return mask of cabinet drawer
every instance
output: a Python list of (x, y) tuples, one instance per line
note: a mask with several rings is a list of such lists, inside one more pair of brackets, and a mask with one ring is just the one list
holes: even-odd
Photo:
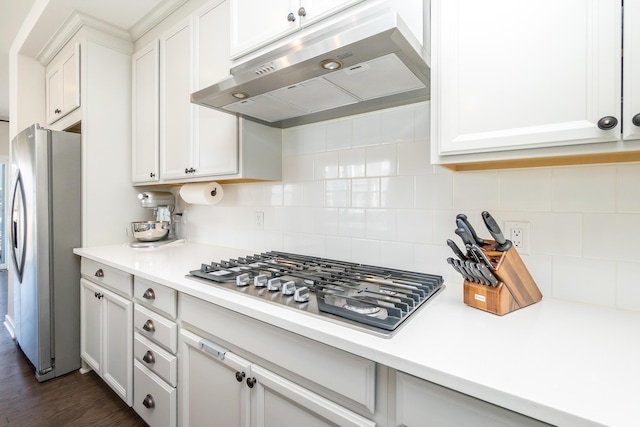
[(264, 323), (216, 305), (185, 294), (180, 294), (179, 307), (183, 324), (188, 323), (210, 334), (276, 365), (281, 368), (317, 385), (325, 388), (335, 401), (341, 400), (345, 397), (362, 406), (371, 412), (375, 413), (375, 362), (366, 359)]
[(140, 363), (155, 373), (173, 387), (177, 387), (177, 358), (149, 340), (140, 334), (135, 332), (134, 343), (134, 356)]
[(135, 304), (134, 317), (134, 326), (139, 333), (167, 349), (174, 354), (177, 352), (177, 324), (159, 314), (147, 309), (139, 304)]
[(150, 425), (156, 427), (172, 427), (176, 426), (177, 418), (177, 402), (176, 389), (169, 386), (157, 376), (147, 369), (137, 360), (134, 363), (134, 398), (133, 409)]
[(177, 294), (175, 290), (140, 277), (134, 277), (134, 296), (136, 301), (156, 311), (159, 311), (173, 319), (176, 319), (177, 307)]
[(130, 274), (103, 264), (83, 257), (81, 261), (81, 275), (94, 282), (113, 290), (122, 295), (128, 297), (132, 297), (132, 277)]

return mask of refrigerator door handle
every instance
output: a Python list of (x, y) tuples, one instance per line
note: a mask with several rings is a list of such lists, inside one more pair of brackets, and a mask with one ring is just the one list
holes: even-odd
[(13, 188), (11, 212), (12, 218), (12, 231), (11, 235), (12, 243), (12, 258), (18, 277), (20, 283), (22, 282), (26, 253), (25, 249), (27, 232), (24, 228), (27, 224), (26, 217), (26, 203), (22, 178), (20, 171), (18, 169)]

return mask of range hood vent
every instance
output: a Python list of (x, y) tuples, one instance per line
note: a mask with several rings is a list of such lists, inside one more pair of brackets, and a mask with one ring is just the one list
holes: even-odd
[(387, 8), (350, 17), (329, 27), (310, 34), (279, 49), (232, 68), (230, 77), (216, 84), (192, 94), (191, 101), (196, 104), (234, 114), (273, 127), (284, 128), (427, 100), (430, 94), (430, 73), (427, 53), (394, 10)]

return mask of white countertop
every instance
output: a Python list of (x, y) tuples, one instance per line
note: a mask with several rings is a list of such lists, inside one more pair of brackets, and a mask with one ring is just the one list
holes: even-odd
[(463, 304), (461, 283), (447, 283), (445, 289), (416, 314), (389, 340), (346, 327), (300, 312), (186, 278), (187, 273), (204, 263), (252, 254), (251, 250), (218, 247), (189, 242), (178, 242), (154, 249), (135, 249), (122, 245), (74, 249), (76, 254), (162, 284), (271, 324), (438, 384), (552, 424), (566, 426), (606, 425), (611, 426), (637, 426), (640, 421), (640, 313), (612, 309), (548, 299), (504, 316), (496, 316)]

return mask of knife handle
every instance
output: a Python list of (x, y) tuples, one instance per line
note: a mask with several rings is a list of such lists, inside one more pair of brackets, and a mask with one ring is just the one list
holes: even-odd
[(447, 239), (447, 244), (460, 259), (463, 260), (467, 259), (467, 258), (461, 250), (456, 244), (455, 242), (450, 239)]
[(481, 214), (486, 226), (490, 233), (494, 238), (496, 242), (496, 250), (503, 252), (507, 250), (512, 246), (512, 242), (506, 239), (505, 238), (500, 228), (495, 220), (489, 212), (485, 211)]
[(471, 232), (468, 228), (465, 223), (462, 219), (457, 218), (456, 221), (457, 228), (455, 231), (456, 234), (460, 236), (463, 241), (465, 245), (469, 244), (471, 245), (476, 243)]
[(485, 243), (483, 238), (478, 237), (478, 236), (475, 230), (472, 226), (468, 220), (467, 216), (464, 214), (458, 214), (456, 218), (462, 220), (462, 221), (471, 235), (475, 243), (479, 245), (483, 245)]

